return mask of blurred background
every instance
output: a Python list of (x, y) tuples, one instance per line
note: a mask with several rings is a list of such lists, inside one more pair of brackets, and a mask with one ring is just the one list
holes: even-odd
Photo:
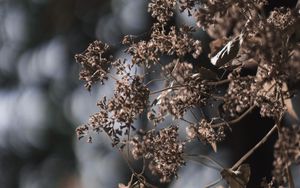
[(78, 141), (74, 129), (79, 125), (87, 122), (90, 115), (97, 111), (96, 103), (100, 93), (107, 88), (94, 88), (90, 93), (84, 89), (83, 82), (78, 80), (79, 66), (73, 58), (75, 54), (83, 51), (93, 40), (100, 39), (111, 44), (117, 49), (123, 35), (129, 33), (139, 33), (146, 30), (149, 23), (146, 1), (138, 0), (115, 0), (111, 1), (95, 0), (0, 0), (0, 131), (0, 187), (7, 188), (94, 188), (117, 187), (118, 182), (126, 182), (131, 177), (125, 165), (117, 151), (112, 149), (109, 141), (104, 135), (95, 137), (93, 144), (88, 144), (84, 140)]
[[(130, 177), (130, 171), (117, 151), (112, 148), (109, 140), (103, 135), (94, 137), (94, 141), (91, 145), (82, 140), (78, 141), (75, 132), (77, 126), (88, 121), (89, 116), (97, 111), (96, 102), (102, 95), (112, 93), (111, 86), (107, 85), (93, 88), (91, 92), (85, 90), (82, 82), (78, 80), (79, 66), (73, 58), (75, 54), (83, 51), (94, 40), (99, 39), (112, 45), (115, 49), (114, 53), (124, 56), (120, 44), (122, 37), (127, 34), (141, 34), (147, 32), (151, 26), (152, 19), (147, 12), (147, 0), (0, 0), (0, 146), (0, 188), (105, 188), (116, 187), (120, 181), (126, 185)], [(224, 143), (231, 146), (220, 151), (223, 164), (227, 167), (235, 161), (266, 133), (257, 134), (254, 128), (247, 130), (236, 128), (241, 133)], [(219, 172), (209, 168), (188, 163), (186, 168), (180, 171), (178, 180), (160, 187), (201, 187), (211, 182), (219, 177)], [(272, 165), (272, 149), (273, 140), (263, 156), (267, 157), (269, 167), (256, 170), (262, 174), (257, 177), (270, 176), (269, 171)], [(250, 122), (263, 121), (266, 132), (272, 125), (272, 120), (257, 120), (250, 117), (243, 122)], [(175, 23), (187, 22), (195, 24), (184, 15), (176, 18)], [(203, 32), (197, 34), (200, 39), (207, 40), (207, 36)], [(256, 157), (250, 159), (255, 163), (265, 159)], [(255, 111), (253, 117), (258, 116)]]

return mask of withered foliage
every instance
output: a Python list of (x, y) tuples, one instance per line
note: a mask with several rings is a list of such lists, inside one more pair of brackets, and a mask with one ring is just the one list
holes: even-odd
[(109, 46), (106, 44), (100, 41), (94, 41), (94, 42), (90, 44), (86, 50), (81, 54), (77, 54), (75, 57), (76, 61), (82, 65), (82, 69), (80, 72), (79, 77), (80, 79), (85, 81), (86, 82), (85, 86), (89, 91), (91, 88), (92, 84), (97, 83), (95, 82), (99, 81), (103, 84), (104, 84), (104, 80), (108, 80), (107, 73), (109, 72), (109, 68), (111, 63), (110, 58), (103, 57), (108, 50)]
[(224, 126), (212, 127), (211, 124), (204, 119), (203, 119), (197, 124), (193, 124), (186, 128), (187, 136), (189, 139), (193, 139), (197, 138), (204, 143), (208, 143), (215, 147), (216, 143), (219, 142), (223, 141), (223, 140), (225, 137)]
[(166, 32), (164, 26), (159, 23), (155, 23), (152, 28), (151, 39), (148, 41), (141, 41), (135, 42), (131, 36), (124, 36), (123, 44), (129, 45), (128, 49), (125, 51), (132, 56), (132, 64), (139, 64), (137, 65), (143, 64), (149, 67), (154, 64), (159, 63), (161, 54), (171, 55), (175, 55), (178, 57), (184, 57), (187, 53), (192, 53), (193, 57), (196, 58), (200, 55), (202, 50), (201, 46), (201, 42), (192, 38), (191, 35), (192, 32), (195, 31), (192, 27), (184, 26), (180, 28), (177, 28), (174, 26), (171, 27), (169, 32)]
[(131, 140), (132, 150), (132, 154), (135, 159), (144, 158), (151, 161), (149, 163), (149, 168), (153, 174), (156, 174), (160, 176), (160, 182), (166, 182), (170, 181), (173, 175), (177, 175), (177, 171), (180, 166), (184, 165), (184, 161), (182, 157), (184, 145), (184, 143), (179, 141), (178, 136), (178, 127), (173, 125), (169, 126), (171, 127), (161, 129), (157, 134), (155, 130), (151, 130), (142, 135), (141, 138), (135, 137)]
[(274, 157), (274, 180), (278, 182), (280, 184), (287, 184), (288, 182), (288, 178), (285, 173), (286, 172), (282, 169), (285, 169), (293, 164), (299, 164), (300, 154), (300, 127), (298, 126), (294, 126), (290, 127), (283, 127), (279, 130), (280, 132), (279, 137), (274, 147), (275, 148)]
[[(282, 116), (286, 115), (286, 101), (291, 99), (299, 87), (300, 79), (300, 12), (299, 7), (289, 8), (276, 8), (268, 14), (264, 13), (263, 7), (268, 2), (264, 0), (150, 0), (148, 10), (155, 20), (147, 40), (141, 40), (135, 36), (125, 36), (122, 43), (126, 47), (125, 52), (131, 56), (131, 60), (115, 59), (109, 54), (109, 45), (99, 41), (92, 42), (83, 53), (75, 56), (77, 62), (82, 65), (79, 78), (86, 82), (85, 87), (90, 91), (93, 84), (99, 82), (103, 85), (108, 78), (115, 81), (114, 95), (108, 100), (106, 96), (98, 102), (99, 112), (91, 116), (88, 123), (77, 128), (77, 135), (81, 138), (85, 136), (91, 141), (90, 132), (104, 132), (111, 138), (113, 146), (125, 153), (125, 148), (136, 159), (143, 159), (143, 169), (141, 173), (137, 173), (131, 167), (135, 184), (148, 187), (155, 187), (147, 182), (143, 175), (147, 169), (159, 177), (161, 182), (170, 182), (177, 173), (178, 169), (185, 165), (184, 155), (189, 155), (184, 146), (197, 140), (201, 143), (208, 143), (216, 152), (218, 143), (224, 140), (226, 136), (226, 129), (231, 130), (231, 126), (242, 118), (254, 108), (260, 109), (261, 116), (273, 118), (278, 132), (278, 140), (274, 147), (274, 176), (271, 182), (263, 181), (262, 186), (266, 187), (279, 186), (284, 186), (291, 183), (292, 179), (289, 174), (290, 166), (299, 162), (300, 150), (300, 137), (299, 124), (292, 127), (281, 124)], [(191, 57), (197, 62), (202, 52), (202, 44), (200, 40), (193, 37), (193, 33), (200, 30), (206, 31), (212, 37), (210, 58), (211, 62), (199, 62), (196, 66), (189, 62)], [(188, 25), (173, 26), (169, 19), (185, 11), (197, 24), (196, 28)], [(148, 120), (154, 124), (143, 131), (133, 125), (135, 121), (139, 116), (147, 114)], [(212, 104), (220, 104), (216, 117), (207, 117), (202, 111)], [(149, 86), (157, 80), (164, 81), (163, 88), (157, 91), (152, 91)], [(145, 79), (151, 75), (153, 70), (159, 70), (161, 78), (150, 80)], [(173, 121), (170, 126), (165, 127), (159, 126), (165, 121), (167, 116), (171, 116)], [(205, 63), (223, 71), (222, 75), (212, 70), (203, 67)], [(185, 126), (186, 138), (179, 137), (178, 129)], [(131, 73), (137, 68), (144, 69), (144, 74)], [(195, 111), (201, 112), (201, 117), (196, 116)], [(245, 158), (237, 163), (241, 166)], [(130, 188), (133, 179), (127, 184)], [(237, 169), (238, 165), (232, 168)]]

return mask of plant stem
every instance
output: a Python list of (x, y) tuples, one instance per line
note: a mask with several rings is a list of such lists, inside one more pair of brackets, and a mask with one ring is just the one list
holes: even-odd
[(167, 90), (172, 89), (183, 87), (187, 87), (183, 85), (179, 85), (177, 86), (168, 87), (155, 91), (150, 93), (150, 95), (151, 95), (155, 94), (160, 93)]
[(231, 167), (231, 170), (235, 170), (250, 156), (263, 144), (265, 143), (272, 134), (278, 127), (279, 123), (280, 124), (283, 114), (281, 114), (281, 115), (277, 122), (265, 136), (251, 149), (239, 160)]
[(258, 143), (250, 150), (239, 160), (231, 167), (231, 170), (235, 170), (237, 168), (251, 155), (263, 144), (264, 144), (271, 135), (277, 128), (277, 124), (275, 124), (272, 128)]
[(226, 79), (225, 80), (215, 81), (210, 81), (203, 83), (207, 85), (213, 85), (211, 86), (217, 85), (221, 85), (227, 83), (228, 83), (232, 80)]
[(226, 125), (230, 124), (233, 124), (238, 122), (242, 119), (253, 110), (256, 106), (254, 105), (249, 108), (241, 115), (237, 118), (228, 122), (223, 122), (210, 125), (212, 126), (210, 127), (215, 128), (228, 124)]
[(287, 168), (286, 166), (286, 171), (288, 178), (288, 187), (291, 188), (295, 188), (295, 186), (293, 178), (290, 167), (289, 165)]
[(189, 124), (194, 124), (194, 123), (183, 118), (181, 118), (179, 119)]
[(163, 81), (167, 79), (161, 78), (158, 79), (153, 79), (146, 83), (145, 86), (147, 86), (152, 83), (158, 81)]

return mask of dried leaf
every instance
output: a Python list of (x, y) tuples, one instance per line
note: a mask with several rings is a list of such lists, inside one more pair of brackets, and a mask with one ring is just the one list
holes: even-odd
[(213, 148), (214, 152), (217, 152), (217, 146), (216, 142), (212, 142), (211, 144), (210, 142), (211, 147)]
[(151, 104), (151, 108), (152, 107), (158, 104), (160, 98), (160, 94), (156, 99), (155, 98)]
[(219, 67), (223, 66), (233, 60), (237, 55), (239, 51), (240, 45), (242, 41), (242, 36), (243, 36), (242, 34), (238, 36), (229, 41), (215, 56), (211, 58), (211, 63), (216, 66)]
[(216, 39), (211, 42), (210, 42), (209, 46), (210, 46), (211, 55), (217, 54), (215, 53), (219, 50), (217, 49), (221, 49), (221, 48), (227, 40), (226, 38), (220, 38)]
[(234, 171), (230, 169), (223, 169), (221, 172), (222, 177), (224, 178), (230, 187), (231, 188), (246, 188), (246, 186), (250, 179), (251, 170), (249, 164), (243, 164), (235, 171)]

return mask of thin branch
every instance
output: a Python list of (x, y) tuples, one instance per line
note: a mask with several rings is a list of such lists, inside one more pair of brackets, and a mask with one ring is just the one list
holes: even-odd
[(134, 174), (132, 174), (129, 182), (128, 185), (131, 185), (134, 177)]
[[(174, 71), (177, 66), (178, 63), (177, 62), (175, 66), (172, 71), (172, 72), (170, 72), (168, 70), (167, 74), (171, 74), (170, 75), (174, 80), (178, 85), (179, 83), (179, 88), (180, 86), (183, 87), (191, 87), (188, 85), (184, 85), (177, 81), (176, 77), (174, 77), (172, 73)], [(212, 97), (219, 100), (224, 100), (224, 97), (219, 96), (215, 95), (211, 95), (211, 94), (205, 92), (201, 92), (201, 93)], [(156, 60), (155, 62), (161, 66), (162, 68), (163, 66), (160, 62)], [(150, 95), (159, 92), (159, 91), (151, 93), (150, 94)], [(164, 90), (168, 89), (166, 88), (164, 89), (162, 90)]]
[(225, 80), (216, 81), (212, 81), (204, 82), (204, 84), (209, 85), (220, 85), (228, 83), (232, 80), (229, 79), (223, 79)]
[[(178, 82), (176, 78), (177, 77), (174, 77), (172, 73), (174, 69), (173, 68), (172, 72), (170, 72), (166, 69), (167, 70), (167, 74), (171, 74), (170, 75), (174, 80), (175, 81), (180, 85), (182, 84)], [(160, 61), (155, 60), (155, 62), (161, 66), (163, 68), (164, 67)], [(176, 66), (177, 66), (177, 65), (176, 64)], [(174, 68), (175, 68), (175, 67), (174, 66)]]
[[(172, 73), (174, 71), (175, 67), (174, 68), (172, 71), (172, 72), (167, 72), (167, 74), (171, 74), (170, 75), (174, 80), (178, 85), (179, 83), (179, 86), (184, 87), (191, 87), (188, 85), (183, 85), (179, 82), (177, 81), (176, 77), (174, 77)], [(224, 97), (213, 95), (210, 94), (205, 92), (200, 92), (203, 94), (205, 94), (212, 97), (216, 99), (223, 100), (224, 100)], [(158, 64), (161, 65), (162, 68), (164, 66), (158, 61), (154, 61)], [(177, 67), (177, 62), (175, 66)]]
[(249, 108), (241, 115), (237, 118), (233, 120), (227, 122), (223, 122), (215, 124), (210, 125), (212, 126), (210, 127), (215, 128), (222, 126), (230, 124), (234, 124), (238, 122), (251, 112), (256, 106), (254, 105)]
[[(136, 172), (134, 168), (132, 166), (128, 159), (128, 156), (124, 155), (124, 153), (122, 149), (118, 147), (117, 148), (120, 153), (122, 157), (125, 161), (128, 167), (132, 173), (139, 181), (140, 182), (146, 186), (146, 187), (153, 188), (157, 188), (157, 187), (147, 182), (146, 181), (142, 175)], [(112, 142), (113, 141), (111, 137), (110, 136), (106, 134), (109, 138)]]
[(286, 170), (285, 168), (288, 178), (288, 187), (291, 188), (295, 188), (295, 186), (293, 178), (290, 167), (289, 165), (287, 168), (286, 166)]
[(236, 169), (251, 155), (263, 144), (267, 141), (267, 140), (277, 128), (277, 124), (275, 124), (272, 128), (258, 143), (250, 150), (239, 160), (231, 167), (231, 170), (235, 170)]
[(161, 78), (157, 79), (153, 79), (146, 83), (145, 86), (147, 86), (151, 83), (157, 81), (163, 81), (167, 79), (164, 78)]
[(144, 156), (143, 159), (143, 166), (141, 172), (138, 174), (140, 175), (144, 174), (146, 166), (146, 161)]
[[(171, 90), (174, 89), (175, 89), (183, 87), (191, 87), (188, 85), (175, 85), (177, 86), (168, 87), (155, 91), (150, 93), (150, 95), (152, 95), (163, 92), (164, 91), (171, 89)], [(220, 100), (224, 100), (224, 97), (216, 95), (213, 95), (206, 92), (202, 92), (200, 91), (203, 95), (207, 95), (215, 99)]]
[(163, 92), (164, 91), (171, 89), (174, 89), (182, 87), (187, 87), (184, 85), (178, 85), (176, 86), (168, 87), (155, 91), (150, 93), (150, 95), (151, 95)]
[[(225, 80), (216, 81), (212, 81), (204, 82), (204, 84), (209, 85), (220, 85), (228, 83), (232, 81), (231, 79), (223, 79)], [(247, 80), (255, 77), (252, 76), (246, 76), (242, 77), (236, 79), (240, 81)]]
[[(192, 161), (197, 162), (204, 165), (205, 166), (206, 166), (219, 171), (220, 170), (224, 169), (224, 168), (221, 164), (209, 157), (204, 155), (198, 154), (184, 154), (183, 157), (185, 160), (189, 160)], [(213, 166), (209, 164), (204, 162), (206, 160), (210, 162), (216, 166)]]
[(223, 178), (222, 177), (213, 182), (208, 185), (205, 186), (205, 188), (210, 188), (218, 184)]
[(194, 123), (183, 118), (181, 118), (179, 119), (189, 124), (194, 124)]
[(280, 123), (283, 115), (281, 115), (277, 122), (272, 128), (258, 143), (251, 149), (231, 167), (231, 170), (235, 170), (250, 156), (262, 145), (265, 143), (272, 134), (277, 128), (277, 127)]
[(123, 158), (127, 164), (127, 165), (136, 178), (147, 187), (153, 188), (157, 188), (157, 187), (147, 182), (142, 178), (140, 177), (144, 177), (143, 176), (137, 173), (133, 168), (129, 161), (123, 153), (122, 150), (119, 149), (120, 152), (123, 157)]
[(217, 100), (225, 101), (224, 100), (226, 99), (222, 96), (221, 96), (210, 94), (205, 92), (201, 92), (202, 94), (207, 95)]
[(197, 117), (193, 110), (194, 109), (190, 109), (190, 111), (192, 115), (196, 121), (200, 121), (200, 118)]
[(108, 74), (113, 80), (118, 81), (119, 79), (115, 77), (115, 76), (110, 73)]

